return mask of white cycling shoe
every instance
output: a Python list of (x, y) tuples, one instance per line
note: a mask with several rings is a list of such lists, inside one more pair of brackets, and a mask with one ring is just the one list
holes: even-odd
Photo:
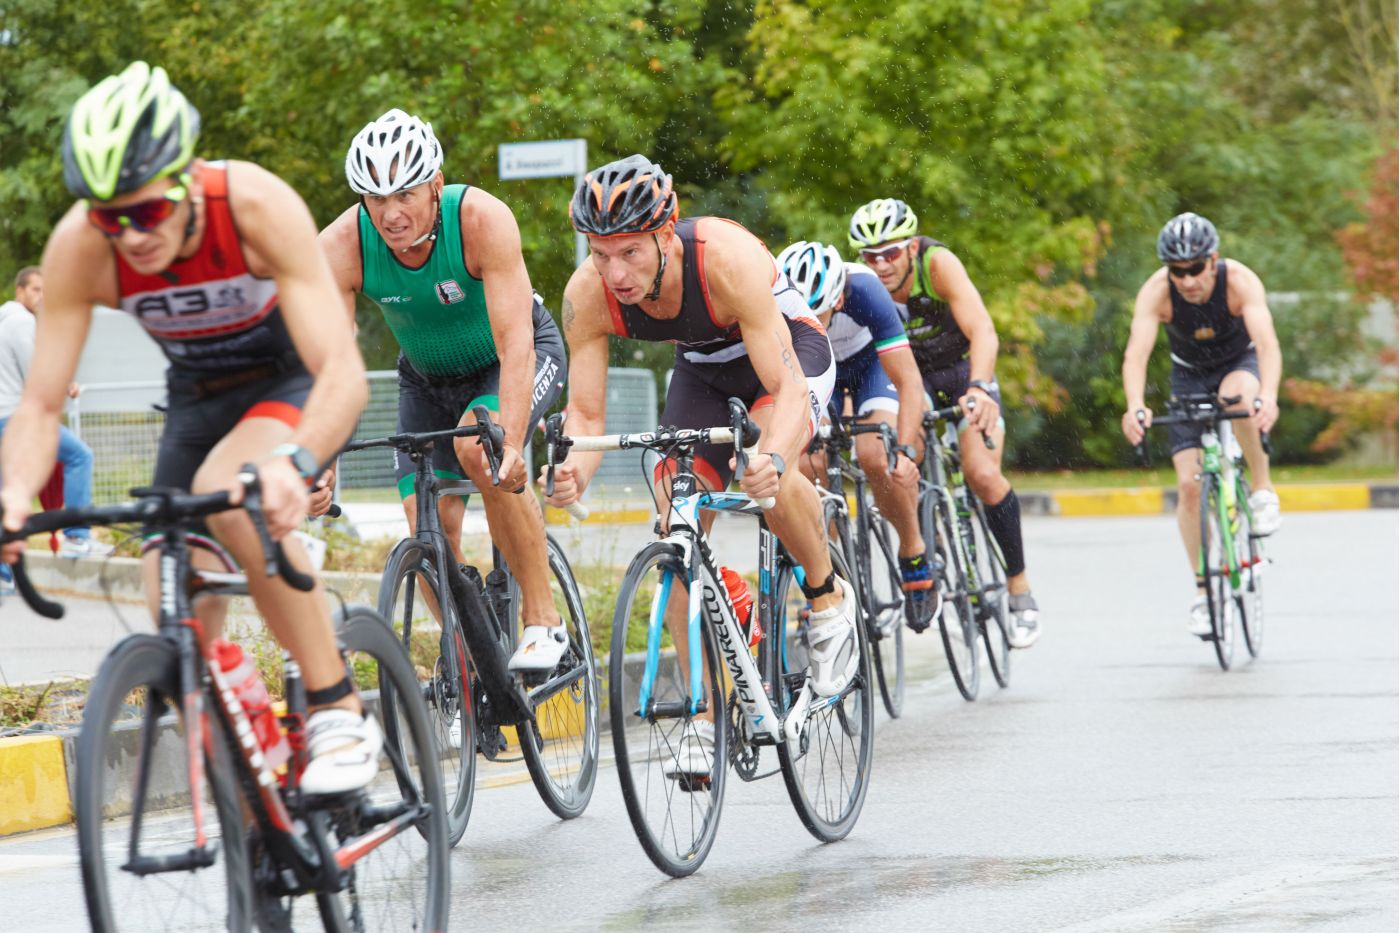
[(1203, 638), (1211, 636), (1213, 631), (1209, 613), (1208, 596), (1204, 594), (1198, 594), (1191, 604), (1188, 625), (1188, 631), (1193, 635)]
[(715, 725), (710, 720), (693, 719), (680, 740), (675, 756), (667, 757), (661, 766), (666, 777), (699, 778), (709, 776), (714, 768), (714, 749)]
[(1253, 534), (1260, 537), (1271, 535), (1277, 531), (1281, 524), (1280, 502), (1277, 493), (1271, 489), (1262, 489), (1252, 493), (1249, 498)]
[(809, 663), (808, 681), (817, 697), (831, 697), (840, 694), (849, 684), (859, 668), (859, 649), (855, 623), (855, 602), (852, 588), (837, 578), (842, 595), (839, 603), (833, 607), (819, 612), (813, 611), (809, 618), (810, 627), (807, 634)]
[(301, 790), (308, 795), (334, 795), (362, 789), (373, 780), (379, 769), (379, 755), (383, 745), (383, 735), (376, 720), (345, 709), (327, 708), (311, 713), (306, 722), (306, 740), (310, 760), (301, 777)]
[(545, 672), (553, 670), (558, 664), (568, 645), (568, 636), (562, 623), (554, 626), (531, 625), (525, 626), (520, 643), (509, 661), (508, 669), (513, 672)]

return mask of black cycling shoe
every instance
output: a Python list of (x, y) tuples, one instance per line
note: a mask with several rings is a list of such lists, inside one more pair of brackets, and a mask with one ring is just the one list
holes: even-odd
[(906, 623), (913, 632), (920, 633), (928, 629), (934, 617), (941, 609), (941, 595), (937, 588), (937, 579), (932, 567), (923, 554), (910, 558), (899, 558), (905, 604)]

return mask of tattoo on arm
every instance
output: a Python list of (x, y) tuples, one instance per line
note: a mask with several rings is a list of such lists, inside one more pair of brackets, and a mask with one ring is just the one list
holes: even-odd
[[(790, 345), (783, 347), (782, 356), (782, 360), (785, 367), (788, 368), (794, 382), (800, 382), (800, 377), (795, 365), (793, 357), (793, 351)], [(775, 332), (775, 336), (777, 336), (781, 342), (783, 336), (781, 332)]]
[(576, 317), (576, 312), (571, 302), (566, 297), (562, 299), (562, 312), (564, 327), (566, 331), (572, 330)]

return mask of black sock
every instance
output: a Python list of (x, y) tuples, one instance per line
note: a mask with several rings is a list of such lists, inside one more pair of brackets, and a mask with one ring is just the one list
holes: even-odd
[(1013, 488), (997, 505), (985, 505), (985, 511), (988, 527), (1000, 546), (1006, 563), (1006, 573), (1008, 578), (1014, 577), (1025, 571), (1019, 502)]

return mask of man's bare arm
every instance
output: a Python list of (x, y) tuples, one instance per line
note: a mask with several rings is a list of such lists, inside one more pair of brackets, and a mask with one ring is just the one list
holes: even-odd
[(353, 325), (355, 310), (355, 293), (362, 289), (363, 277), (359, 237), (358, 213), (361, 208), (357, 205), (346, 210), (319, 234), (318, 241), (325, 255), (338, 291), (345, 305), (348, 315)]
[[(568, 396), (566, 433), (576, 436), (600, 435), (605, 431), (607, 382), (610, 319), (601, 281), (589, 258), (574, 273), (565, 291), (562, 306), (565, 337), (569, 355)], [(570, 452), (568, 459), (580, 490), (586, 488), (602, 462), (602, 452)]]
[(1148, 362), (1157, 339), (1160, 323), (1160, 305), (1166, 298), (1165, 285), (1154, 276), (1143, 285), (1136, 298), (1129, 336), (1125, 349), (1122, 367), (1122, 380), (1128, 412), (1134, 412), (1145, 408), (1145, 390)]
[(879, 360), (886, 373), (896, 388), (899, 399), (899, 409), (897, 417), (897, 430), (899, 442), (913, 448), (917, 454), (922, 452), (923, 440), (922, 416), (924, 392), (922, 378), (912, 351), (906, 345), (881, 354)]
[(970, 379), (991, 382), (995, 377), (996, 362), (999, 349), (999, 341), (994, 324), (979, 292), (958, 257), (945, 248), (930, 252), (931, 282), (937, 294), (948, 303), (955, 321), (970, 343)]

